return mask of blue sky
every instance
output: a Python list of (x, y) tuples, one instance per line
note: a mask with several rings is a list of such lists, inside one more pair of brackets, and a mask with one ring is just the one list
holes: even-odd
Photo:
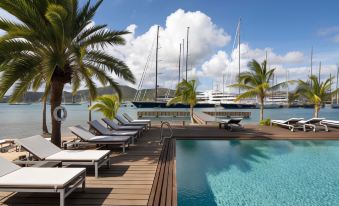
[[(162, 74), (159, 77), (159, 86), (174, 88), (178, 78), (178, 66), (179, 44), (186, 35), (186, 27), (190, 26), (189, 79), (198, 79), (200, 91), (218, 87), (221, 88), (222, 76), (226, 76), (226, 84), (233, 83), (238, 70), (238, 56), (237, 48), (233, 49), (234, 36), (239, 18), (242, 17), (241, 32), (241, 71), (246, 70), (248, 61), (255, 59), (262, 62), (267, 51), (270, 68), (276, 68), (278, 81), (284, 81), (287, 73), (295, 79), (308, 77), (310, 67), (310, 49), (314, 46), (314, 70), (318, 69), (319, 61), (322, 61), (322, 68), (321, 77), (325, 78), (336, 73), (336, 64), (339, 60), (339, 0), (326, 0), (320, 1), (308, 0), (189, 0), (105, 0), (95, 16), (93, 24), (107, 24), (110, 29), (122, 30), (127, 29), (132, 33), (125, 36), (126, 46), (106, 47), (108, 52), (126, 62), (139, 81), (146, 63), (147, 56), (151, 54), (151, 61), (143, 88), (154, 88), (154, 64), (155, 49), (150, 49), (156, 33), (156, 26), (160, 24), (160, 32), (159, 69)], [(9, 15), (0, 9), (0, 17), (12, 19)], [(125, 81), (117, 80), (122, 84), (127, 84)], [(82, 6), (86, 1), (80, 0)]]
[[(95, 18), (95, 23), (99, 24), (106, 23), (113, 29), (124, 29), (133, 24), (137, 25), (134, 34), (135, 38), (147, 36), (153, 25), (160, 25), (165, 31), (166, 27), (166, 19), (181, 8), (184, 12), (200, 12), (209, 17), (214, 26), (223, 31), (231, 40), (227, 43), (212, 47), (207, 54), (203, 55), (203, 61), (192, 63), (195, 70), (193, 78), (199, 78), (200, 83), (199, 88), (203, 90), (211, 88), (211, 84), (221, 81), (218, 72), (214, 71), (214, 75), (206, 75), (211, 67), (223, 69), (221, 65), (233, 65), (236, 58), (232, 57), (232, 48), (235, 32), (239, 17), (242, 17), (241, 35), (242, 43), (250, 47), (248, 58), (243, 60), (242, 68), (247, 66), (244, 62), (254, 57), (262, 60), (263, 52), (270, 48), (273, 56), (287, 57), (278, 61), (273, 57), (272, 64), (280, 69), (281, 79), (285, 78), (284, 72), (288, 70), (297, 78), (305, 78), (309, 70), (310, 49), (314, 46), (314, 65), (318, 65), (321, 60), (324, 68), (322, 73), (324, 77), (336, 71), (335, 65), (339, 56), (339, 11), (339, 1), (306, 1), (284, 0), (278, 1), (274, 0), (234, 0), (230, 1), (212, 0), (140, 0), (105, 0)], [(287, 59), (289, 52), (301, 54), (293, 60)], [(134, 69), (138, 76), (142, 63)], [(150, 78), (149, 88), (152, 84), (152, 78)], [(191, 45), (190, 49), (194, 50), (195, 45)], [(163, 58), (171, 55), (163, 54)], [(221, 64), (222, 61), (228, 61), (228, 63)], [(225, 71), (224, 75), (231, 75)], [(233, 67), (229, 66), (233, 70), (237, 70)], [(211, 62), (208, 69), (208, 62)], [(127, 58), (127, 62), (132, 61)], [(198, 33), (190, 35), (199, 35)]]
[(162, 0), (106, 0), (103, 4), (95, 18), (98, 23), (104, 23), (109, 24), (112, 28), (123, 29), (132, 24), (139, 25), (136, 34), (141, 34), (147, 31), (149, 27), (155, 24), (164, 25), (167, 16), (180, 8), (186, 11), (201, 11), (209, 16), (216, 25), (225, 29), (225, 31), (233, 35), (239, 17), (242, 17), (242, 38), (245, 42), (249, 42), (253, 47), (272, 47), (278, 52), (286, 52), (292, 49), (308, 52), (313, 44), (315, 51), (324, 52), (328, 50), (337, 50), (338, 46), (327, 36), (321, 36), (317, 33), (323, 29), (339, 26), (339, 1), (292, 0), (237, 0), (230, 1), (224, 0)]

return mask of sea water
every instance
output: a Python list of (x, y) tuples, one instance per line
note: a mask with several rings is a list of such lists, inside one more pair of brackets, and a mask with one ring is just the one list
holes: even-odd
[[(20, 138), (38, 134), (41, 134), (42, 128), (42, 104), (20, 105), (16, 105), (0, 104), (0, 139), (9, 138)], [(62, 135), (69, 135), (70, 131), (66, 127), (77, 125), (88, 127), (87, 123), (89, 114), (87, 103), (80, 105), (65, 105), (68, 115), (66, 121), (62, 123)], [(273, 119), (287, 119), (293, 117), (302, 117), (307, 119), (312, 117), (313, 109), (295, 108), (287, 109), (286, 107), (282, 109), (265, 109), (265, 117)], [(323, 108), (320, 113), (320, 116), (330, 119), (339, 120), (339, 109)], [(126, 112), (130, 114), (133, 118), (137, 118), (137, 111), (150, 111), (159, 110), (159, 108), (141, 109), (130, 107), (122, 107), (119, 111), (119, 113)], [(248, 111), (252, 113), (251, 118), (244, 120), (244, 123), (254, 123), (258, 122), (259, 114), (259, 109), (238, 109), (238, 111)], [(175, 121), (189, 121), (189, 118), (171, 117), (153, 118), (152, 121), (159, 122), (160, 120)], [(47, 104), (47, 125), (50, 131), (51, 129), (50, 106)], [(225, 110), (221, 108), (208, 108), (204, 109), (198, 109), (205, 111), (237, 111), (234, 109), (230, 110)], [(102, 117), (101, 113), (92, 112), (92, 119), (101, 119)], [(161, 109), (167, 111), (188, 111), (188, 109)]]

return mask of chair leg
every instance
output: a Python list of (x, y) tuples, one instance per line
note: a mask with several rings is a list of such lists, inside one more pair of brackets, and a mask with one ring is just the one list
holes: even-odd
[(123, 143), (123, 153), (125, 153), (125, 143)]
[(98, 178), (98, 162), (96, 162), (94, 163), (95, 171), (95, 178)]
[(63, 188), (60, 192), (60, 206), (64, 206), (65, 204), (65, 192)]
[(111, 164), (110, 161), (110, 155), (108, 155), (107, 159), (108, 157), (107, 166), (109, 169)]
[(84, 180), (82, 184), (82, 192), (85, 192), (86, 184), (86, 179), (85, 178), (87, 177), (84, 177)]

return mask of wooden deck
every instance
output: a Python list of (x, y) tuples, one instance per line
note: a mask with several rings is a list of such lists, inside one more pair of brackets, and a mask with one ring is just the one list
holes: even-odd
[[(111, 156), (111, 163), (112, 165), (110, 169), (104, 167), (99, 169), (99, 179), (94, 178), (94, 171), (90, 166), (87, 171), (86, 184), (86, 193), (74, 191), (70, 196), (66, 198), (66, 205), (125, 205), (147, 205), (156, 171), (160, 154), (163, 148), (159, 144), (159, 129), (153, 129), (145, 134), (145, 137), (142, 138), (124, 154), (118, 153), (122, 149), (117, 149)], [(23, 206), (34, 205), (38, 206), (47, 205), (59, 205), (59, 196), (55, 194), (12, 193), (0, 192), (0, 205)]]
[[(87, 182), (87, 188), (85, 193), (75, 192), (66, 199), (66, 205), (122, 205), (177, 206), (175, 166), (175, 139), (218, 139), (222, 140), (229, 139), (264, 139), (268, 140), (287, 139), (300, 139), (339, 140), (339, 129), (330, 128), (330, 132), (304, 132), (300, 131), (294, 132), (278, 127), (263, 127), (252, 125), (245, 125), (245, 129), (230, 132), (223, 129), (218, 129), (217, 125), (207, 125), (205, 126), (176, 126), (173, 128), (175, 137), (171, 140), (166, 140), (163, 146), (159, 146), (159, 138), (160, 132), (158, 127), (153, 128), (142, 138), (124, 154), (116, 152), (112, 154), (111, 159), (112, 167), (109, 169), (105, 168), (99, 169), (99, 174), (100, 178), (96, 179), (93, 176), (93, 168), (89, 168), (86, 180)], [(59, 205), (59, 200), (58, 195), (52, 194), (10, 193), (0, 192), (0, 205), (26, 206), (31, 205)]]

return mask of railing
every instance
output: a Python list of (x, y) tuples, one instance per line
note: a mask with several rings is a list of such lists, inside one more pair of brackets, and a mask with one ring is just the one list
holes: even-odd
[[(161, 122), (161, 129), (160, 140), (160, 144), (162, 144), (165, 139), (167, 138), (171, 139), (169, 138), (172, 138), (173, 134), (173, 131), (171, 126), (169, 122)], [(171, 135), (167, 137), (163, 136), (163, 128), (164, 130), (163, 126), (165, 125), (169, 128), (170, 134)]]

